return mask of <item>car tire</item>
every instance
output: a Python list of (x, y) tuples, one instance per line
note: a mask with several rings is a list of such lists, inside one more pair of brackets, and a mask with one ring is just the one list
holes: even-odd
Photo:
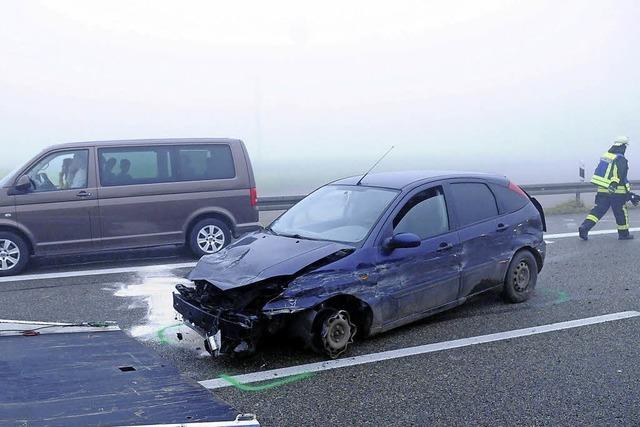
[(30, 254), (28, 244), (23, 238), (16, 234), (11, 232), (0, 232), (0, 277), (16, 275), (24, 271), (29, 262)]
[(503, 289), (503, 296), (508, 302), (515, 303), (520, 303), (529, 299), (535, 288), (537, 282), (538, 270), (537, 261), (531, 252), (525, 250), (517, 253), (512, 260), (508, 270)]
[(189, 238), (189, 247), (193, 254), (199, 258), (206, 255), (210, 255), (218, 252), (231, 243), (231, 231), (226, 223), (220, 220), (213, 218), (210, 218), (199, 221), (192, 229)]
[(331, 308), (322, 309), (315, 317), (313, 329), (313, 347), (316, 352), (323, 354), (332, 359), (336, 359), (347, 351), (349, 345), (353, 343), (357, 331), (357, 327), (351, 320), (351, 316), (347, 310), (343, 310)]

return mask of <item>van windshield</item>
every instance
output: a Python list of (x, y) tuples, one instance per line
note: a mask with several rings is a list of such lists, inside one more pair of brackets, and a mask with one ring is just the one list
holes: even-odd
[(398, 191), (379, 188), (356, 186), (329, 185), (321, 188), (304, 199), (289, 210), (274, 222), (269, 228), (274, 233), (282, 236), (332, 241), (350, 243), (358, 243), (365, 239), (384, 211), (396, 196)]

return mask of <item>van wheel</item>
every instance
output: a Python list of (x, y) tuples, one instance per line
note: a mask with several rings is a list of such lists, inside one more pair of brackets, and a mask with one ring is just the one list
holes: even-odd
[(8, 232), (0, 232), (0, 276), (7, 276), (19, 274), (24, 270), (28, 263), (30, 256), (28, 246), (24, 239), (14, 233)]
[(228, 226), (223, 221), (211, 218), (199, 221), (193, 228), (189, 240), (189, 246), (192, 252), (198, 257), (213, 254), (218, 252), (225, 247), (231, 242), (231, 232)]
[(509, 267), (503, 290), (503, 295), (508, 302), (515, 303), (520, 303), (529, 299), (536, 285), (538, 272), (537, 263), (531, 252), (525, 250), (516, 254)]

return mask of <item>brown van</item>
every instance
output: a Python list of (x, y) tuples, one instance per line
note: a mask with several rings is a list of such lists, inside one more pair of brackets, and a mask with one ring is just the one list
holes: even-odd
[(17, 274), (27, 266), (30, 257), (138, 248), (165, 245), (187, 245), (197, 257), (217, 252), (228, 244), (233, 237), (259, 228), (255, 180), (247, 151), (242, 141), (229, 139), (160, 139), (73, 143), (50, 147), (25, 165), (0, 181), (0, 276)]

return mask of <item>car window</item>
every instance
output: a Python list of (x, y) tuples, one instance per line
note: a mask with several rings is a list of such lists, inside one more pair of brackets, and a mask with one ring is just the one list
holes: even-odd
[(455, 211), (460, 222), (460, 226), (464, 226), (494, 217), (498, 216), (498, 209), (495, 197), (487, 185), (480, 183), (452, 183), (451, 187), (455, 200)]
[(179, 166), (178, 173), (178, 179), (181, 181), (186, 181), (209, 180), (234, 178), (236, 173), (231, 149), (229, 145), (225, 144), (211, 144), (207, 145), (195, 145), (179, 147), (177, 150), (177, 162)]
[(441, 187), (437, 187), (422, 192), (410, 199), (394, 220), (394, 233), (412, 233), (417, 235), (423, 240), (449, 231), (449, 226), (448, 213), (444, 195)]
[(88, 178), (88, 160), (89, 154), (88, 150), (75, 150), (54, 153), (47, 156), (28, 171), (26, 174), (31, 180), (33, 192), (44, 192), (87, 188)]
[(527, 197), (501, 185), (496, 184), (492, 184), (491, 188), (499, 201), (501, 206), (501, 213), (509, 213), (514, 212), (522, 208), (527, 205), (529, 201)]
[(115, 186), (148, 184), (168, 182), (174, 180), (169, 153), (169, 149), (152, 147), (136, 147), (132, 148), (118, 148), (100, 149), (98, 154), (100, 167), (100, 181), (102, 186)]

